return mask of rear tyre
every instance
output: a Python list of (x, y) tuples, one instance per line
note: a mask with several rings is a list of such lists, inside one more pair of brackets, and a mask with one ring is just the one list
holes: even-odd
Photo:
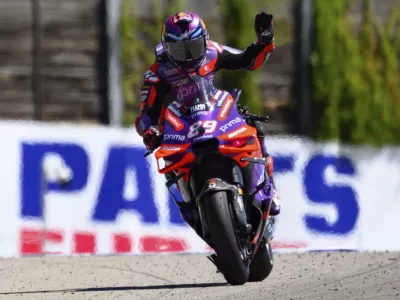
[(233, 221), (228, 200), (227, 192), (223, 191), (207, 194), (206, 194), (204, 198), (207, 217), (215, 251), (217, 256), (218, 265), (221, 272), (224, 276), (227, 282), (232, 285), (242, 285), (247, 282), (249, 274), (242, 258), (242, 255), (238, 245)]
[(258, 282), (262, 281), (269, 276), (273, 268), (273, 255), (271, 245), (272, 244), (268, 243), (262, 242), (250, 265), (250, 269), (249, 282)]

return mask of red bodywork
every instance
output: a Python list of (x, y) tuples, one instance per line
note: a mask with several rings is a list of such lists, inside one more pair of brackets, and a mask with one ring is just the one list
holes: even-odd
[[(242, 168), (248, 165), (249, 162), (240, 160), (245, 157), (261, 158), (261, 147), (257, 137), (257, 131), (255, 128), (248, 125), (244, 125), (234, 130), (217, 136), (217, 139), (220, 141), (219, 150), (222, 155), (231, 156), (237, 163)], [(188, 174), (188, 169), (190, 169), (190, 165), (195, 161), (195, 155), (191, 152), (186, 151), (192, 145), (189, 143), (185, 144), (162, 144), (160, 148), (155, 153), (159, 173), (164, 174), (173, 171), (177, 174), (182, 172)], [(177, 154), (184, 154), (182, 158), (176, 161), (169, 161), (169, 158)], [(166, 167), (160, 168), (160, 159), (164, 159)], [(240, 132), (233, 137), (229, 137), (234, 132)], [(188, 181), (188, 175), (183, 178)], [(243, 128), (247, 130), (240, 130)]]

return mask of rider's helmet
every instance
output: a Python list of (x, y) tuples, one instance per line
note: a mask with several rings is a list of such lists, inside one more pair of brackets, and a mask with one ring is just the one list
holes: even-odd
[(209, 37), (205, 24), (197, 14), (186, 12), (181, 12), (167, 18), (162, 28), (162, 35), (161, 39), (165, 52), (171, 61), (177, 66), (186, 70), (196, 68), (201, 62), (205, 56), (207, 48), (208, 39)]

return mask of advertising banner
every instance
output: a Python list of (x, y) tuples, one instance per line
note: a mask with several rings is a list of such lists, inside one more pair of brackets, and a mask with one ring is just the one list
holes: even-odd
[[(201, 253), (210, 251), (205, 244), (184, 222), (166, 188), (164, 175), (158, 174), (153, 154), (144, 159), (145, 150), (135, 130), (85, 126), (57, 125), (53, 124), (0, 122), (0, 133), (2, 137), (0, 180), (0, 257), (15, 257), (27, 255), (58, 254), (66, 255), (83, 254), (111, 255), (115, 254), (184, 253)], [(342, 147), (334, 143), (322, 144), (292, 137), (271, 137), (266, 140), (267, 148), (275, 160), (275, 179), (282, 201), (282, 211), (277, 220), (273, 246), (278, 251), (299, 251), (337, 249), (360, 250), (400, 250), (400, 241), (397, 237), (400, 224), (400, 150), (395, 148), (374, 149)], [(65, 184), (60, 184), (59, 178), (67, 180)]]

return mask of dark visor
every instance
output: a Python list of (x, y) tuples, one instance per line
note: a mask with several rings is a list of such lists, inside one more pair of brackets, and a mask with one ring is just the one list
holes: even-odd
[(176, 60), (181, 61), (185, 61), (199, 58), (201, 56), (205, 53), (206, 47), (205, 36), (197, 39), (188, 41), (165, 42), (166, 49), (171, 56)]

